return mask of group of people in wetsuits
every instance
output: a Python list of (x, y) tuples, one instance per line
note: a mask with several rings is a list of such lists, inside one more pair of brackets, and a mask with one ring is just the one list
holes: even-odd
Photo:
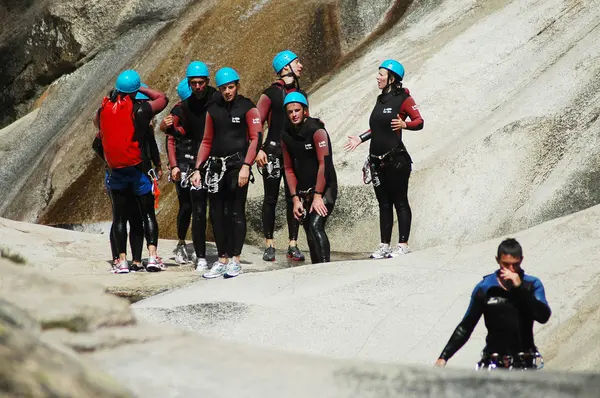
[[(300, 262), (305, 259), (297, 244), (299, 225), (304, 226), (312, 263), (330, 261), (330, 248), (325, 225), (334, 208), (337, 196), (337, 181), (330, 138), (323, 122), (310, 116), (307, 94), (300, 89), (299, 82), (303, 67), (295, 53), (287, 50), (276, 55), (272, 64), (278, 79), (261, 94), (257, 105), (239, 93), (240, 77), (234, 69), (227, 67), (218, 70), (215, 76), (216, 88), (210, 86), (209, 68), (200, 61), (191, 62), (177, 88), (180, 100), (160, 123), (160, 128), (166, 135), (170, 180), (176, 184), (179, 205), (177, 228), (179, 241), (175, 250), (177, 263), (192, 261), (205, 278), (234, 277), (241, 273), (241, 255), (246, 233), (245, 207), (249, 181), (253, 181), (252, 166), (256, 164), (263, 178), (264, 196), (262, 215), (266, 248), (262, 259), (273, 262), (276, 253), (273, 242), (276, 206), (282, 179), (284, 183), (289, 241), (287, 256)], [(137, 72), (129, 69), (118, 76), (114, 90), (103, 100), (94, 120), (99, 130), (92, 147), (106, 163), (105, 185), (112, 201), (113, 222), (110, 234), (115, 273), (127, 273), (132, 269), (141, 269), (143, 234), (147, 240), (148, 254), (147, 271), (161, 271), (165, 266), (157, 253), (158, 231), (154, 209), (156, 181), (162, 175), (160, 158), (154, 134), (154, 116), (164, 110), (169, 102), (166, 95), (143, 85)], [(442, 367), (465, 343), (483, 314), (488, 331), (487, 344), (477, 368), (504, 368), (537, 369), (541, 358), (533, 339), (533, 322), (546, 323), (551, 314), (541, 281), (522, 270), (523, 251), (515, 239), (507, 239), (500, 244), (496, 258), (500, 270), (485, 277), (474, 289), (469, 308), (434, 365)], [(407, 196), (412, 160), (402, 140), (402, 130), (422, 130), (423, 120), (408, 89), (403, 87), (404, 67), (396, 60), (386, 60), (378, 67), (377, 82), (380, 92), (369, 120), (369, 130), (358, 136), (349, 136), (344, 148), (350, 152), (367, 140), (371, 140), (368, 157), (363, 167), (363, 182), (373, 184), (379, 206), (381, 244), (370, 256), (379, 259), (407, 254), (412, 215)], [(218, 253), (218, 260), (209, 266), (206, 260), (206, 221), (207, 205)], [(398, 246), (392, 246), (393, 212), (395, 208), (399, 225)], [(191, 218), (194, 256), (188, 256), (185, 241)], [(127, 222), (134, 263), (129, 266), (126, 253)], [(263, 126), (266, 121), (269, 127), (267, 136), (263, 140)]]
[[(252, 169), (255, 164), (263, 180), (264, 194), (262, 216), (265, 245), (263, 260), (274, 261), (276, 252), (273, 239), (276, 208), (282, 180), (285, 193), (289, 243), (286, 256), (295, 261), (306, 260), (297, 242), (300, 225), (305, 229), (311, 263), (330, 262), (330, 245), (324, 226), (333, 211), (338, 192), (331, 140), (323, 122), (310, 116), (308, 95), (299, 88), (303, 67), (296, 53), (286, 49), (275, 56), (271, 66), (278, 77), (261, 95), (256, 105), (240, 93), (240, 78), (236, 70), (226, 66), (215, 73), (216, 88), (210, 85), (210, 70), (204, 62), (194, 61), (187, 66), (185, 78), (176, 86), (180, 99), (159, 125), (166, 136), (170, 180), (176, 184), (179, 207), (177, 218), (178, 243), (174, 251), (176, 262), (183, 264), (191, 261), (204, 278), (235, 277), (241, 272), (241, 255), (246, 233), (245, 207), (249, 182), (254, 180)], [(113, 224), (111, 235), (115, 273), (124, 273), (141, 268), (142, 229), (146, 236), (149, 251), (147, 271), (165, 269), (162, 260), (156, 253), (158, 230), (153, 204), (153, 179), (160, 178), (161, 165), (153, 129), (153, 116), (164, 110), (168, 102), (165, 94), (144, 87), (137, 72), (129, 70), (119, 74), (115, 88), (104, 100), (96, 115), (96, 124), (99, 130), (93, 146), (96, 151), (107, 163), (106, 184), (113, 206)], [(408, 90), (402, 87), (404, 68), (398, 61), (386, 60), (380, 66), (377, 77), (378, 86), (381, 90), (370, 118), (370, 130), (359, 136), (350, 136), (344, 149), (353, 150), (363, 142), (372, 139), (364, 172), (373, 183), (380, 210), (381, 243), (371, 258), (386, 258), (408, 253), (411, 214), (407, 193), (412, 161), (402, 141), (402, 129), (423, 129), (423, 120)], [(206, 261), (207, 206), (219, 260), (210, 265)], [(394, 207), (398, 213), (400, 235), (398, 247), (391, 247)], [(134, 264), (129, 265), (126, 257), (127, 221), (129, 225)], [(194, 255), (188, 255), (185, 241), (191, 218)], [(119, 137), (127, 134), (133, 137), (124, 143)], [(263, 125), (268, 125), (268, 134), (263, 138)]]

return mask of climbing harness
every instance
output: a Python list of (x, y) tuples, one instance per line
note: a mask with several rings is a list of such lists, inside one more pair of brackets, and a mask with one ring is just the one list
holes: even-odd
[(267, 179), (277, 179), (281, 177), (281, 171), (282, 167), (280, 159), (274, 155), (271, 154), (267, 155), (268, 161), (262, 168), (258, 168), (258, 170), (261, 175), (265, 175), (266, 172)]
[(307, 212), (305, 204), (312, 201), (314, 193), (314, 188), (310, 188), (306, 190), (298, 190), (296, 193), (299, 199), (303, 206), (303, 213), (299, 220), (299, 223), (302, 224), (305, 219), (307, 215)]
[(537, 351), (531, 351), (529, 352), (519, 352), (516, 356), (508, 355), (501, 355), (497, 353), (488, 354), (486, 353), (482, 353), (482, 358), (475, 366), (475, 370), (478, 371), (484, 369), (491, 371), (496, 369), (515, 370), (519, 370), (523, 371), (530, 370), (541, 370), (544, 366), (544, 360), (541, 354)]

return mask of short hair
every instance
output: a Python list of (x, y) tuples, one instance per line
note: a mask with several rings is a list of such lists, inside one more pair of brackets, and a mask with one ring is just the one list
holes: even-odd
[(523, 252), (522, 247), (516, 239), (512, 238), (508, 238), (501, 242), (498, 247), (497, 254), (497, 258), (500, 259), (504, 255), (509, 255), (516, 258), (523, 258)]

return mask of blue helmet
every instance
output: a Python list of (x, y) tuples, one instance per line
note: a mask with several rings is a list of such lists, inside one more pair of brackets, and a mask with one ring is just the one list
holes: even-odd
[(187, 78), (196, 77), (209, 77), (209, 70), (206, 64), (200, 61), (192, 61), (188, 66), (186, 72), (186, 76)]
[(402, 81), (404, 76), (405, 72), (403, 65), (397, 61), (389, 59), (384, 61), (383, 61), (379, 68), (383, 68), (388, 70), (398, 75)]
[[(138, 91), (135, 97), (136, 100), (149, 100), (150, 98), (144, 94)], [(139, 86), (147, 88), (149, 87), (145, 84), (143, 83)]]
[(240, 80), (238, 73), (232, 68), (228, 67), (225, 67), (217, 71), (215, 78), (216, 82), (216, 86), (219, 87), (230, 83), (235, 82)]
[(286, 95), (286, 96), (284, 100), (284, 107), (291, 103), (299, 103), (306, 107), (308, 107), (308, 102), (305, 96), (299, 92), (291, 92)]
[(125, 70), (117, 76), (116, 85), (116, 89), (121, 92), (126, 93), (133, 93), (139, 90), (141, 84), (141, 80), (139, 74), (134, 70)]
[(299, 57), (296, 54), (289, 50), (285, 50), (277, 54), (274, 58), (272, 62), (272, 66), (276, 73), (279, 73), (284, 67), (288, 65)]
[(184, 78), (186, 79), (181, 80), (177, 86), (177, 92), (181, 100), (183, 101), (190, 97), (192, 94), (192, 90), (188, 82), (188, 78)]

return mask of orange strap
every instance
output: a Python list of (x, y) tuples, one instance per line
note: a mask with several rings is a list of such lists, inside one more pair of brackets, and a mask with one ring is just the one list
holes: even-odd
[(156, 209), (158, 209), (159, 205), (160, 190), (158, 185), (158, 181), (159, 180), (155, 179), (153, 181), (153, 190), (155, 198), (155, 202), (154, 207)]

